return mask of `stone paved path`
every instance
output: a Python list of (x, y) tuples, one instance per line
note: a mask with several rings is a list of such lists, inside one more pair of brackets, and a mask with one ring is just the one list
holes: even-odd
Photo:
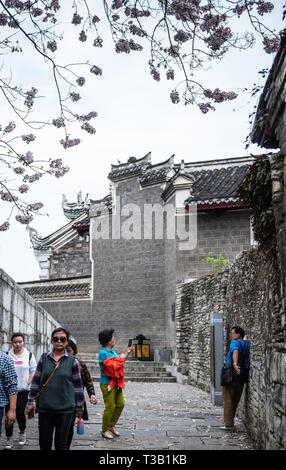
[[(75, 428), (72, 450), (163, 450), (167, 451), (188, 450), (252, 450), (241, 424), (237, 419), (235, 432), (226, 432), (219, 429), (222, 422), (222, 407), (216, 407), (211, 404), (209, 394), (191, 386), (174, 383), (149, 383), (127, 382), (125, 391), (126, 405), (117, 426), (121, 436), (110, 441), (102, 438), (101, 433), (101, 418), (104, 407), (98, 383), (95, 383), (95, 389), (100, 402), (96, 405), (91, 405), (88, 401), (89, 421), (85, 423), (85, 434), (77, 435)], [(27, 435), (28, 439), (27, 444), (21, 448), (15, 441), (14, 450), (38, 450), (38, 437), (37, 418), (28, 421)], [(0, 440), (0, 448), (3, 449), (5, 440), (3, 434)], [(18, 428), (15, 424), (14, 437), (17, 438)]]

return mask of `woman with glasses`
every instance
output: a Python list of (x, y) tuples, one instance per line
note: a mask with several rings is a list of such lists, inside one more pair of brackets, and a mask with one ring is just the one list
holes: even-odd
[(84, 396), (79, 365), (77, 359), (69, 354), (66, 349), (69, 340), (70, 334), (66, 329), (59, 327), (52, 332), (52, 340), (53, 349), (47, 353), (43, 353), (38, 363), (32, 383), (28, 398), (27, 412), (36, 407), (39, 413), (39, 438), (40, 450), (52, 450), (53, 435), (55, 434), (54, 442), (55, 450), (67, 450), (67, 440), (74, 413), (79, 417), (83, 413)]

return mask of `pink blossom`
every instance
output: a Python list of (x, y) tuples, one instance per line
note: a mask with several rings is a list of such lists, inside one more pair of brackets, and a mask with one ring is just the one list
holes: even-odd
[(65, 149), (78, 145), (80, 143), (80, 139), (77, 138), (73, 139), (66, 138), (65, 140), (61, 139), (60, 142)]
[(264, 37), (263, 42), (265, 52), (269, 54), (277, 52), (280, 46), (280, 39), (275, 37), (274, 38)]
[(198, 104), (199, 108), (203, 114), (205, 114), (209, 112), (209, 110), (214, 110), (214, 107), (209, 103), (202, 103)]
[(51, 50), (53, 52), (55, 52), (57, 49), (57, 44), (55, 40), (51, 41), (50, 40), (47, 44), (47, 48)]
[(259, 15), (263, 16), (264, 13), (269, 13), (273, 10), (274, 6), (272, 2), (265, 1), (261, 0), (259, 0), (257, 3), (257, 11)]
[(15, 196), (14, 196), (9, 192), (0, 191), (1, 198), (3, 201), (10, 202), (15, 202), (19, 199)]
[(81, 126), (81, 130), (82, 129), (86, 131), (91, 134), (95, 134), (96, 131), (94, 127), (92, 126), (87, 122), (86, 122)]
[(71, 91), (70, 96), (73, 102), (77, 102), (78, 101), (82, 98), (81, 97), (78, 93), (72, 92)]
[(96, 75), (102, 75), (102, 69), (99, 67), (94, 65), (90, 70), (90, 72)]
[(25, 154), (27, 155), (23, 155), (19, 158), (19, 162), (20, 161), (27, 165), (31, 164), (34, 160), (33, 155), (30, 151)]
[(58, 119), (53, 119), (52, 123), (54, 123), (52, 124), (58, 128), (63, 127), (65, 122), (63, 118), (56, 118)]
[(174, 70), (170, 69), (169, 69), (166, 74), (167, 80), (174, 80)]
[(81, 22), (83, 18), (78, 14), (76, 13), (74, 13), (71, 23), (75, 25), (79, 25)]
[(44, 206), (43, 203), (39, 202), (37, 203), (33, 203), (29, 205), (28, 204), (28, 209), (34, 211), (36, 211), (40, 209)]
[(17, 167), (12, 170), (17, 174), (23, 174), (25, 172), (24, 168), (20, 167)]
[(87, 40), (87, 36), (84, 30), (82, 30), (79, 35), (79, 39), (81, 42), (85, 42)]
[(176, 104), (180, 102), (180, 100), (179, 93), (175, 90), (173, 90), (170, 95), (170, 96), (172, 103)]
[(29, 186), (25, 184), (23, 184), (18, 188), (20, 193), (25, 193), (29, 190)]
[(212, 34), (205, 39), (205, 41), (209, 46), (211, 50), (216, 51), (220, 49), (225, 42), (229, 40), (232, 36), (232, 32), (230, 28), (221, 26), (215, 30)]
[(181, 43), (188, 41), (192, 36), (191, 33), (189, 33), (183, 30), (178, 30), (175, 36), (174, 35), (174, 40)]
[(31, 134), (27, 134), (29, 135), (23, 135), (21, 136), (23, 141), (27, 143), (28, 144), (36, 139), (35, 135)]
[(21, 215), (17, 215), (15, 218), (16, 220), (22, 224), (28, 225), (33, 219), (33, 216), (32, 215), (26, 216)]
[(1, 225), (0, 226), (0, 231), (4, 231), (8, 230), (10, 225), (8, 221), (6, 221)]
[(15, 122), (11, 122), (8, 124), (9, 125), (5, 127), (4, 130), (5, 133), (9, 133), (13, 131), (16, 127), (16, 126)]
[(78, 85), (82, 87), (85, 83), (85, 78), (83, 77), (79, 77), (76, 81)]

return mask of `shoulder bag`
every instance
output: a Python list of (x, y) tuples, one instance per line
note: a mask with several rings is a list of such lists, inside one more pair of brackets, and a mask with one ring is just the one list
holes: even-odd
[(221, 385), (224, 386), (232, 382), (233, 381), (232, 368), (230, 365), (225, 365), (222, 367), (221, 376)]

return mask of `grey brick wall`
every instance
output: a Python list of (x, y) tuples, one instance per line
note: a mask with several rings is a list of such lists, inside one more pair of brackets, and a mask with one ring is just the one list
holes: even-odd
[(69, 243), (54, 252), (50, 257), (50, 263), (49, 278), (52, 279), (81, 276), (90, 275), (91, 271), (91, 266), (89, 252), (89, 235), (85, 234), (84, 236), (78, 236)]
[(98, 345), (95, 326), (95, 322), (92, 314), (91, 313), (91, 300), (65, 300), (59, 301), (38, 302), (43, 308), (49, 312), (56, 321), (69, 330), (76, 341), (78, 345), (79, 349), (89, 351), (98, 351)]

